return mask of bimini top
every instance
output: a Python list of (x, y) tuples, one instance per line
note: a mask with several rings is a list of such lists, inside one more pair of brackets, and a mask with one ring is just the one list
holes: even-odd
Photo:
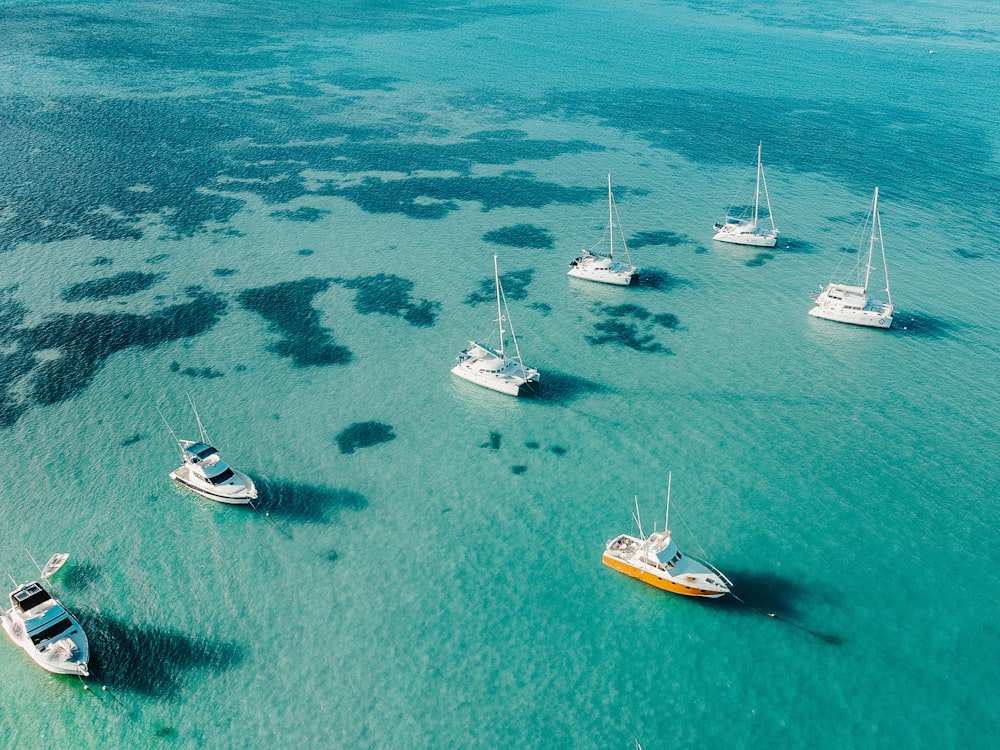
[(218, 455), (218, 451), (213, 447), (203, 442), (194, 442), (184, 448), (185, 457), (197, 462), (204, 461), (208, 458), (214, 455)]

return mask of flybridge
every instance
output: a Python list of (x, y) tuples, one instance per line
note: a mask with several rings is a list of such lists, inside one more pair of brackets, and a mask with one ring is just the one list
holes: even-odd
[(11, 593), (11, 599), (18, 607), (22, 612), (27, 612), (37, 606), (51, 599), (50, 595), (36, 581), (23, 586), (17, 590)]
[(185, 452), (193, 456), (199, 460), (203, 460), (219, 452), (213, 447), (204, 443), (199, 442), (191, 445), (185, 448)]

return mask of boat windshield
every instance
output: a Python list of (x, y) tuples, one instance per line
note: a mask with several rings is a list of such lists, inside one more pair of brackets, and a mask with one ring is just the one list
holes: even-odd
[(54, 639), (73, 627), (72, 621), (68, 618), (63, 618), (52, 625), (39, 632), (32, 634), (31, 639), (36, 646), (43, 642)]
[(217, 475), (209, 477), (207, 477), (212, 484), (217, 485), (224, 483), (234, 476), (233, 470), (228, 467)]
[(681, 557), (681, 554), (674, 545), (670, 545), (656, 554), (657, 560), (669, 568), (674, 567), (679, 561)]
[(14, 592), (11, 597), (14, 602), (22, 612), (26, 612), (35, 607), (51, 599), (49, 594), (37, 583), (31, 583)]

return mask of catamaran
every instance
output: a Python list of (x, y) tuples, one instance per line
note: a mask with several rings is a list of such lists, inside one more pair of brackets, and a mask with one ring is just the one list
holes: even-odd
[(457, 356), (458, 362), (450, 371), (457, 376), (476, 384), (505, 394), (518, 396), (533, 392), (540, 380), (539, 370), (524, 366), (512, 325), (508, 332), (514, 348), (514, 356), (508, 356), (504, 340), (504, 321), (509, 324), (509, 312), (499, 276), (497, 258), (494, 254), (495, 288), (496, 292), (499, 339), (499, 346), (494, 348), (488, 344), (474, 341)]
[(674, 542), (668, 525), (671, 475), (668, 475), (667, 510), (663, 532), (654, 532), (645, 537), (642, 530), (637, 499), (634, 519), (639, 531), (638, 537), (627, 534), (621, 534), (608, 541), (602, 559), (604, 564), (616, 570), (660, 589), (683, 595), (710, 598), (719, 598), (730, 592), (732, 584), (721, 572), (709, 563), (681, 553)]
[[(759, 143), (757, 157), (757, 172), (755, 194), (752, 219), (727, 215), (725, 221), (714, 225), (716, 232), (712, 240), (736, 244), (766, 247), (774, 247), (777, 241), (778, 231), (774, 224), (771, 209), (761, 158), (761, 145)], [(759, 203), (760, 192), (763, 187), (767, 209), (767, 216), (771, 226), (770, 230), (764, 230), (758, 225)]]
[[(854, 284), (830, 283), (819, 292), (812, 295), (815, 303), (809, 314), (820, 318), (869, 327), (888, 328), (892, 325), (894, 309), (892, 301), (878, 206), (879, 191), (876, 186), (871, 209), (863, 224), (862, 244), (866, 236), (868, 240), (868, 251), (864, 254), (862, 245), (857, 252), (858, 263), (854, 273)], [(885, 282), (886, 303), (870, 298), (868, 293), (873, 265), (874, 247), (877, 240), (879, 245)]]
[(177, 445), (181, 455), (182, 465), (169, 474), (170, 478), (205, 498), (228, 504), (249, 504), (259, 496), (254, 483), (247, 475), (232, 468), (220, 457), (217, 449), (213, 447), (192, 400), (188, 397), (189, 402), (194, 413), (199, 431), (199, 440), (179, 439), (161, 413), (160, 415)]
[[(37, 581), (18, 585), (9, 595), (10, 609), (0, 609), (0, 623), (8, 636), (40, 666), (52, 673), (89, 676), (89, 643), (83, 628), (71, 613)], [(45, 582), (67, 559), (68, 555), (61, 553), (52, 557), (41, 572), (41, 581)]]
[[(634, 283), (637, 278), (637, 269), (632, 265), (611, 187), (611, 175), (608, 174), (608, 205), (609, 213), (608, 236), (609, 242), (607, 255), (594, 249), (598, 246), (587, 250), (582, 250), (583, 254), (572, 261), (568, 275), (583, 279), (610, 284), (626, 286)], [(626, 264), (614, 259), (614, 239), (616, 223), (620, 238), (621, 246), (627, 260)], [(603, 244), (603, 239), (597, 244)]]

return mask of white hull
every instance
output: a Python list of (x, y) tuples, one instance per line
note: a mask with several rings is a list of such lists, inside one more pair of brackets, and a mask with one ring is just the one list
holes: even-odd
[[(586, 280), (614, 285), (627, 286), (633, 284), (637, 276), (635, 268), (627, 265), (615, 262), (610, 267), (589, 262), (592, 258), (584, 257), (575, 261), (567, 275)], [(604, 259), (596, 258), (600, 261)]]
[(527, 395), (535, 392), (539, 378), (537, 372), (531, 370), (527, 372), (535, 374), (533, 379), (517, 375), (509, 375), (487, 372), (472, 366), (460, 363), (450, 370), (455, 375), (471, 383), (505, 394), (515, 396)]
[(247, 475), (232, 468), (221, 457), (217, 449), (212, 446), (192, 400), (187, 396), (199, 428), (199, 440), (190, 440), (178, 438), (161, 413), (159, 413), (172, 437), (177, 441), (181, 453), (182, 465), (169, 474), (170, 478), (204, 498), (225, 504), (246, 505), (257, 499), (258, 493), (254, 483)]
[[(808, 311), (810, 315), (820, 318), (849, 324), (886, 329), (892, 325), (894, 309), (892, 302), (878, 207), (879, 190), (875, 187), (871, 211), (866, 221), (866, 227), (869, 231), (869, 244), (867, 256), (858, 256), (865, 262), (856, 269), (857, 279), (855, 284), (830, 283), (818, 293), (813, 295), (814, 307)], [(872, 299), (868, 294), (876, 242), (880, 250), (885, 281), (885, 292), (888, 297), (887, 302)]]
[[(738, 217), (727, 215), (725, 221), (714, 225), (716, 231), (713, 240), (727, 243), (759, 247), (776, 247), (778, 231), (774, 224), (767, 187), (761, 160), (761, 148), (759, 144), (757, 158), (757, 174), (752, 219), (744, 216)], [(768, 220), (772, 228), (766, 232), (759, 227), (759, 200), (761, 187), (763, 187), (766, 203)]]
[(725, 226), (713, 236), (713, 240), (727, 243), (751, 246), (764, 247), (775, 247), (777, 242), (777, 232), (761, 233), (754, 229), (744, 230), (732, 230)]
[(0, 613), (0, 621), (4, 630), (14, 643), (22, 649), (42, 668), (52, 673), (89, 676), (89, 642), (82, 628), (73, 616), (53, 597), (42, 605), (23, 613), (13, 607)]
[(509, 331), (515, 354), (514, 358), (508, 357), (504, 344), (504, 323), (507, 319), (504, 314), (507, 308), (501, 285), (496, 255), (494, 255), (494, 266), (499, 344), (495, 349), (487, 345), (474, 341), (457, 356), (458, 363), (450, 370), (454, 375), (475, 384), (508, 395), (519, 396), (534, 392), (540, 377), (538, 370), (524, 366), (513, 330)]
[(247, 505), (259, 495), (253, 482), (247, 475), (232, 469), (234, 477), (239, 480), (239, 484), (217, 486), (205, 481), (193, 473), (185, 464), (169, 474), (170, 478), (204, 498), (226, 504)]
[[(574, 259), (570, 264), (568, 275), (585, 280), (613, 285), (626, 286), (633, 284), (637, 277), (637, 269), (632, 265), (620, 220), (616, 222), (617, 212), (611, 185), (611, 175), (608, 174), (608, 201), (607, 252), (601, 251), (595, 252), (593, 248), (583, 250), (581, 255)], [(628, 262), (615, 261), (615, 236), (616, 228), (620, 236), (620, 243)]]
[(892, 313), (878, 312), (870, 310), (849, 309), (818, 305), (809, 310), (809, 314), (818, 318), (844, 323), (886, 329), (891, 327), (893, 320)]

